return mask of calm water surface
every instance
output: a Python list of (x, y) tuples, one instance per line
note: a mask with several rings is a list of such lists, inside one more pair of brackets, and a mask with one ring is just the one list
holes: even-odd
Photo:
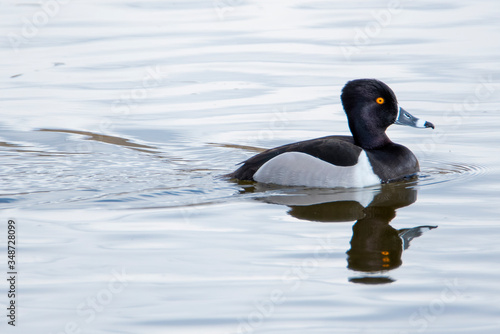
[[(8, 218), (16, 221), (18, 228), (17, 328), (7, 325), (7, 283), (3, 278), (0, 299), (2, 333), (496, 333), (500, 330), (500, 223), (499, 114), (500, 86), (499, 6), (496, 1), (383, 2), (218, 0), (196, 1), (5, 1), (0, 4), (0, 30), (4, 38), (0, 48), (0, 155), (2, 249), (6, 249)], [(236, 164), (265, 148), (330, 134), (348, 134), (347, 123), (338, 97), (346, 80), (373, 76), (391, 85), (404, 109), (437, 125), (435, 131), (393, 126), (389, 131), (390, 138), (409, 147), (419, 158), (422, 171), (417, 180), (362, 189), (319, 189), (275, 187), (229, 181), (222, 176), (234, 170)], [(7, 275), (6, 252), (1, 269)]]

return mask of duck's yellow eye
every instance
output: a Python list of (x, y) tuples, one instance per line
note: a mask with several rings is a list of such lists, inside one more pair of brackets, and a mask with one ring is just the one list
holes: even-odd
[(381, 105), (382, 104), (385, 102), (384, 98), (380, 97), (376, 99), (376, 102)]

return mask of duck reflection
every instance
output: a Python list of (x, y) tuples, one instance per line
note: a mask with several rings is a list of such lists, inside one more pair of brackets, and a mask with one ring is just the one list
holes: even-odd
[[(351, 248), (347, 252), (347, 258), (348, 268), (356, 272), (356, 277), (348, 278), (352, 283), (375, 284), (391, 283), (395, 281), (386, 273), (402, 265), (402, 252), (407, 249), (414, 238), (421, 236), (423, 232), (438, 227), (426, 225), (403, 229), (395, 229), (389, 224), (396, 216), (396, 210), (414, 203), (417, 198), (417, 190), (413, 187), (414, 183), (401, 182), (392, 184), (385, 184), (376, 188), (349, 190), (294, 189), (292, 194), (269, 196), (262, 199), (266, 202), (290, 206), (289, 214), (299, 219), (326, 223), (331, 222), (337, 222), (356, 221), (350, 243)], [(255, 185), (254, 191), (270, 190), (269, 186)]]

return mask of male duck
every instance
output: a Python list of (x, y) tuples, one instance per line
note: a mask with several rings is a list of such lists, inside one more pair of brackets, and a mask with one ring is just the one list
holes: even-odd
[(339, 187), (362, 187), (399, 180), (416, 174), (419, 170), (418, 161), (413, 153), (406, 147), (392, 142), (384, 132), (391, 124), (398, 124), (421, 128), (434, 128), (433, 124), (416, 118), (399, 106), (394, 92), (383, 82), (373, 79), (350, 80), (342, 90), (341, 98), (352, 136), (330, 136), (289, 144), (264, 151), (243, 162), (242, 166), (228, 176), (236, 179), (290, 186), (304, 186), (330, 188)]

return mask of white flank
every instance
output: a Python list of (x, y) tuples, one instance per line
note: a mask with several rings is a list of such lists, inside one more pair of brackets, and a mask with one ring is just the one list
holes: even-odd
[(380, 184), (381, 180), (373, 171), (365, 151), (362, 151), (359, 157), (356, 165), (347, 167), (337, 166), (307, 154), (299, 152), (287, 152), (279, 155), (265, 163), (261, 167), (254, 175), (254, 180), (258, 182), (276, 184), (290, 186), (303, 186), (327, 188), (341, 187), (345, 188), (370, 186)]

